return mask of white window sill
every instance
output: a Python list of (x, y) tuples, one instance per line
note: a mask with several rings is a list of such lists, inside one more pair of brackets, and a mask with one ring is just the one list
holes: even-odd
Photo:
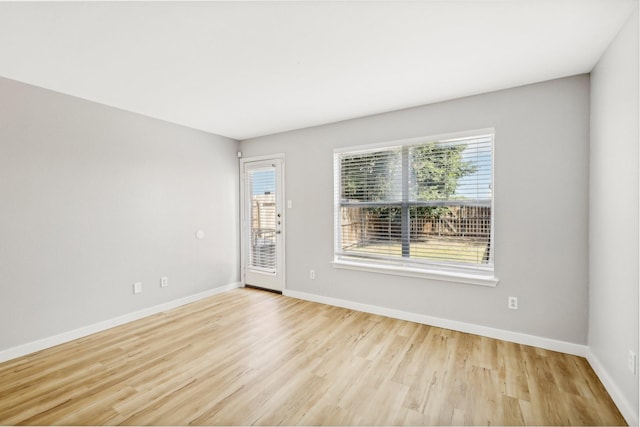
[(481, 273), (475, 274), (453, 271), (444, 271), (430, 270), (400, 266), (392, 266), (361, 262), (338, 260), (334, 260), (332, 264), (334, 268), (355, 270), (394, 275), (423, 278), (484, 286), (491, 287), (496, 287), (499, 280), (490, 273), (484, 274)]

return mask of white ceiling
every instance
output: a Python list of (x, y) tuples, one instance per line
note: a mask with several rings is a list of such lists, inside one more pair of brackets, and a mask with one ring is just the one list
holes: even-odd
[(243, 139), (491, 91), (590, 71), (636, 6), (638, 0), (601, 0), (395, 1), (173, 2), (0, 2), (0, 76), (236, 139)]

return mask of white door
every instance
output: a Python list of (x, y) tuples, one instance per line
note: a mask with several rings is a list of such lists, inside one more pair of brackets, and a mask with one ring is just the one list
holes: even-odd
[(283, 157), (248, 159), (241, 159), (242, 181), (242, 197), (243, 203), (242, 210), (243, 262), (244, 284), (281, 292), (285, 289), (284, 268), (284, 229), (283, 162)]

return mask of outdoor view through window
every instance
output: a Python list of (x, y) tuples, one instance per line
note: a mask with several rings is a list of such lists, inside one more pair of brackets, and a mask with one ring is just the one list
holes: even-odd
[(493, 271), (492, 230), (492, 203), (493, 133), (469, 137), (431, 141), (364, 150), (339, 151), (335, 156), (336, 178), (336, 259), (341, 260), (397, 265), (430, 269), (467, 269)]

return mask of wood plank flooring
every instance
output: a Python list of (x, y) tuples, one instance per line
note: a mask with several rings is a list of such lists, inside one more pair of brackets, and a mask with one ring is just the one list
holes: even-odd
[(586, 360), (582, 358), (458, 332), (294, 299), (258, 290), (238, 289), (43, 351), (0, 364), (0, 424), (17, 425), (369, 425), (624, 425), (624, 420)]

